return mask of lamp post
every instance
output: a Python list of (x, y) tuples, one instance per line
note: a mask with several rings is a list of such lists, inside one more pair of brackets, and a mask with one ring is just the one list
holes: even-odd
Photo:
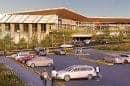
[[(20, 30), (17, 30), (18, 36), (19, 36), (18, 43), (20, 42)], [(20, 46), (19, 47), (20, 49)]]
[(64, 44), (65, 46), (65, 34), (63, 34)]

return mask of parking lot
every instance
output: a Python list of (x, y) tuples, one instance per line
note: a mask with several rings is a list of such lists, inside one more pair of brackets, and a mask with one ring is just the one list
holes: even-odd
[[(110, 66), (108, 65), (102, 64), (98, 64), (99, 65), (100, 65), (102, 77), (99, 81), (95, 80), (90, 80), (84, 79), (78, 80), (80, 79), (76, 80), (72, 80), (68, 82), (64, 82), (65, 86), (124, 86), (122, 85), (126, 86), (129, 86), (130, 83), (129, 82), (130, 76), (127, 76), (130, 74), (129, 70), (130, 72), (130, 64), (118, 64)], [(96, 68), (97, 64), (98, 63), (88, 62), (90, 61), (84, 61), (80, 59), (80, 56), (70, 55), (61, 56), (57, 55), (49, 55), (50, 58), (53, 58), (54, 62), (54, 67), (55, 65), (56, 70), (60, 70), (65, 68), (69, 66), (77, 64), (78, 65), (86, 64), (88, 65), (95, 66)], [(91, 55), (87, 55), (86, 57), (90, 56), (92, 58), (100, 58), (106, 56), (107, 54), (99, 52), (95, 53), (95, 51), (94, 51), (90, 49), (91, 50), (87, 49), (89, 50), (85, 50)], [(38, 67), (33, 69), (35, 69), (35, 71), (40, 71), (44, 69), (46, 67)], [(84, 57), (85, 59), (85, 56)]]
[[(75, 55), (48, 55), (48, 57), (52, 58), (54, 61), (54, 65), (56, 69), (56, 70), (60, 70), (72, 65), (80, 65), (84, 64), (89, 65), (96, 67), (98, 65), (99, 65), (101, 70), (102, 78), (99, 79), (101, 80), (94, 80), (96, 79), (91, 80), (83, 79), (72, 80), (68, 82), (64, 82), (63, 80), (62, 84), (65, 86), (129, 86), (130, 84), (129, 79), (130, 81), (130, 71), (129, 73), (130, 69), (130, 64), (121, 64), (111, 65), (111, 66), (109, 65), (92, 62), (85, 60), (85, 61), (79, 58), (83, 57), (81, 58), (87, 58), (87, 57), (91, 58), (95, 58), (95, 60), (98, 58), (105, 57), (103, 56), (109, 55), (103, 52), (99, 52), (101, 53), (95, 51), (95, 50), (90, 49), (86, 49), (85, 52), (88, 53), (89, 53), (89, 55), (83, 56), (77, 55), (79, 56)], [(29, 82), (29, 79), (31, 83), (32, 79), (33, 78), (30, 78), (25, 79), (26, 76), (28, 75), (28, 76), (32, 75), (35, 76), (36, 74), (36, 72), (40, 72), (44, 70), (46, 68), (47, 68), (49, 72), (52, 69), (47, 67), (34, 67), (36, 68), (27, 67), (25, 66), (22, 70), (26, 70), (24, 68), (29, 69), (27, 70), (31, 72), (24, 72), (22, 75), (23, 79), (27, 80), (28, 79)], [(37, 78), (35, 82), (39, 82), (42, 83), (42, 81), (41, 80)], [(20, 64), (16, 64), (14, 65), (18, 65)], [(59, 82), (58, 80), (55, 82)], [(21, 71), (16, 71), (19, 72)], [(108, 51), (107, 53), (109, 53)], [(33, 84), (32, 86), (34, 86)], [(40, 75), (39, 76), (40, 78)]]

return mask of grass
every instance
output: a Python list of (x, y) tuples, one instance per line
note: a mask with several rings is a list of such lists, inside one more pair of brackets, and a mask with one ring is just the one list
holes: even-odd
[(123, 44), (113, 45), (101, 45), (95, 46), (96, 49), (103, 50), (107, 50), (120, 51), (130, 51), (130, 43), (121, 43)]
[(0, 86), (25, 86), (23, 81), (20, 80), (18, 76), (16, 76), (16, 74), (12, 71), (8, 70), (3, 64), (0, 64)]

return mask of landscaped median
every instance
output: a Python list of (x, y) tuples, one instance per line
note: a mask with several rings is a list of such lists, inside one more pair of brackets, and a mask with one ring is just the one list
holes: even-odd
[(113, 63), (107, 62), (101, 59), (96, 60), (86, 57), (79, 57), (80, 60), (91, 62), (93, 63), (106, 65), (111, 66), (115, 64)]
[(20, 77), (16, 76), (16, 74), (14, 72), (8, 69), (2, 64), (0, 62), (0, 86), (25, 86), (23, 81), (18, 78)]

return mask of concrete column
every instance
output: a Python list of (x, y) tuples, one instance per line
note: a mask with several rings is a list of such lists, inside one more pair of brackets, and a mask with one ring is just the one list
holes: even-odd
[(20, 32), (20, 38), (23, 38), (24, 27), (23, 24), (19, 24)]
[(50, 28), (51, 30), (51, 25), (47, 24), (46, 25), (46, 32), (44, 33), (49, 34)]
[(37, 24), (37, 32), (38, 42), (42, 41), (41, 40), (41, 27), (42, 29), (41, 24)]
[(6, 27), (5, 24), (1, 24), (1, 31), (4, 32), (5, 32)]
[(33, 31), (32, 24), (30, 24), (28, 25), (29, 29), (28, 32), (29, 30), (29, 35), (28, 40), (30, 41), (32, 37)]
[(15, 31), (15, 25), (14, 24), (10, 24), (10, 28), (11, 36), (12, 37), (14, 38), (15, 34), (14, 29)]

